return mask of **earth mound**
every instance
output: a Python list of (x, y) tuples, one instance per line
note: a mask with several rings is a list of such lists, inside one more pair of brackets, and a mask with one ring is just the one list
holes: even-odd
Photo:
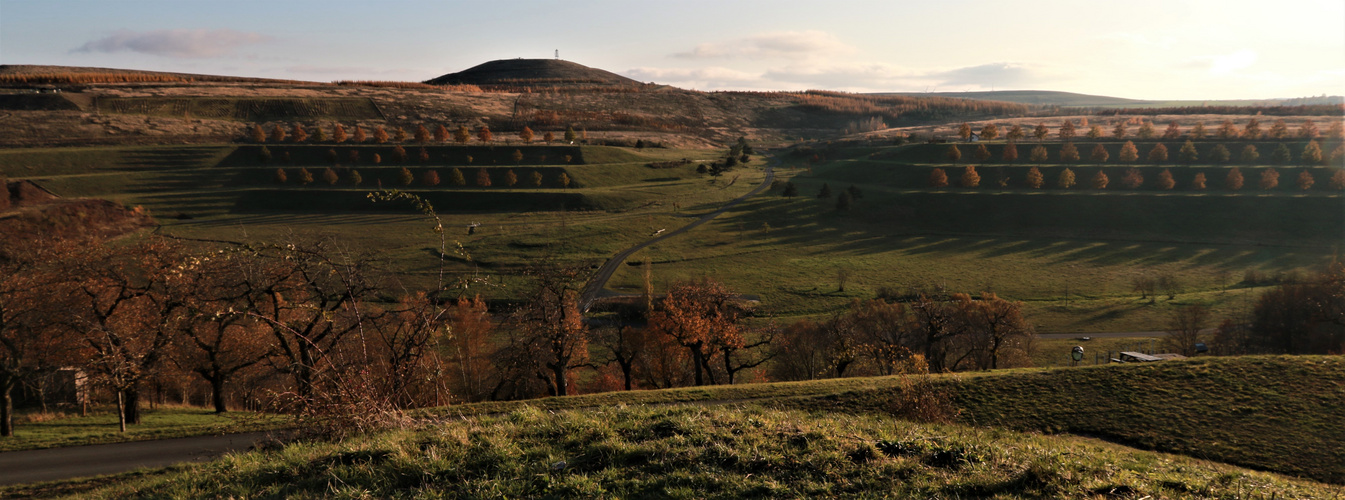
[(112, 201), (97, 199), (63, 199), (28, 181), (8, 181), (0, 178), (0, 260), (8, 252), (32, 247), (35, 241), (53, 238), (92, 237), (113, 237), (153, 225), (153, 219), (140, 209), (129, 209)]
[(641, 82), (603, 70), (589, 67), (573, 62), (555, 59), (519, 59), (490, 61), (456, 73), (451, 73), (424, 82), (436, 85), (518, 86), (522, 85), (539, 86), (641, 86)]

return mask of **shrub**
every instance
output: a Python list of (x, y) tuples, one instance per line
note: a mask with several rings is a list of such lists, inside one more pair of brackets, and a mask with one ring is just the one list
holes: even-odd
[(1315, 180), (1310, 171), (1305, 169), (1298, 175), (1297, 185), (1302, 190), (1308, 190), (1315, 184)]
[(1057, 183), (1058, 187), (1064, 189), (1068, 189), (1074, 186), (1076, 182), (1075, 175), (1070, 169), (1066, 168), (1059, 175)]
[(1101, 190), (1106, 188), (1109, 183), (1109, 179), (1103, 170), (1099, 169), (1093, 178), (1093, 188)]
[(969, 188), (979, 187), (980, 177), (976, 171), (974, 166), (969, 165), (965, 167), (960, 180), (962, 187)]
[(1192, 181), (1192, 189), (1199, 190), (1204, 190), (1206, 187), (1206, 177), (1204, 173), (1196, 173)]
[(1026, 181), (1028, 186), (1035, 189), (1040, 188), (1044, 183), (1044, 176), (1036, 166), (1030, 168), (1026, 176)]
[(948, 184), (948, 178), (945, 172), (940, 168), (935, 168), (931, 171), (930, 178), (930, 186), (935, 187), (946, 187)]

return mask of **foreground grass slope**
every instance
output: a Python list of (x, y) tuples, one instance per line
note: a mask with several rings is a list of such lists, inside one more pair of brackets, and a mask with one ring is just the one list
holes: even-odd
[[(960, 414), (958, 421), (967, 425), (1092, 436), (1142, 448), (1182, 454), (1337, 483), (1345, 482), (1345, 429), (1339, 424), (1345, 412), (1345, 360), (1338, 356), (1251, 356), (1200, 359), (1152, 364), (1103, 365), (1078, 368), (1020, 369), (930, 376), (934, 387), (946, 394)], [(431, 414), (446, 417), (511, 412), (525, 406), (554, 411), (599, 406), (685, 402), (761, 401), (773, 407), (848, 414), (888, 414), (910, 384), (901, 377), (875, 377), (597, 394), (519, 402), (481, 403), (434, 409)]]
[(620, 407), (555, 413), (528, 408), (502, 415), (457, 421), (418, 431), (400, 431), (333, 444), (299, 444), (277, 451), (233, 455), (219, 461), (79, 494), (81, 498), (153, 497), (158, 498), (497, 498), (716, 498), (855, 497), (1138, 498), (1143, 496), (1197, 498), (1245, 498), (1252, 496), (1296, 498), (1329, 497), (1335, 488), (1193, 459), (1133, 450), (1097, 441), (951, 426), (914, 424), (883, 417), (783, 411), (750, 406), (716, 407), (679, 406), (659, 408)]
[[(1345, 381), (1345, 360), (1337, 356), (1211, 358), (1150, 364), (1109, 365), (1071, 369), (1013, 371), (962, 379), (945, 377), (936, 382), (947, 388), (965, 423), (979, 426), (1094, 436), (1141, 448), (1171, 452), (1338, 483), (1345, 482)], [(837, 394), (783, 401), (782, 406), (815, 410), (858, 412), (885, 412), (900, 395), (897, 389), (876, 387)]]

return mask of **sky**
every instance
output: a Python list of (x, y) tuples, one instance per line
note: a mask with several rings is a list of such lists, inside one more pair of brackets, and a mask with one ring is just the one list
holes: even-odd
[(1253, 99), (1345, 94), (1345, 0), (1126, 0), (997, 0), (760, 0), (580, 0), (438, 1), (428, 0), (0, 0), (0, 63), (87, 66), (321, 81), (350, 80), (421, 81), (500, 58), (560, 58), (645, 81), (701, 90), (807, 90), (942, 92), (993, 90), (1053, 90), (1142, 99)]

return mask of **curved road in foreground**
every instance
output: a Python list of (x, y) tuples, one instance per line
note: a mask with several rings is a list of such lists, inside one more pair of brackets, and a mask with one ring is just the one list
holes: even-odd
[(273, 434), (268, 432), (248, 433), (193, 437), (7, 452), (0, 453), (0, 486), (49, 481), (127, 472), (142, 468), (156, 468), (187, 462), (207, 461), (233, 451), (245, 451)]
[(579, 304), (581, 311), (587, 311), (596, 300), (610, 278), (619, 267), (623, 263), (634, 253), (651, 245), (684, 233), (715, 218), (742, 201), (758, 194), (768, 188), (773, 180), (773, 168), (775, 161), (773, 160), (765, 166), (765, 177), (762, 183), (751, 191), (739, 197), (732, 200), (719, 209), (702, 216), (698, 219), (682, 227), (645, 241), (620, 252), (603, 264), (586, 285), (580, 297)]

